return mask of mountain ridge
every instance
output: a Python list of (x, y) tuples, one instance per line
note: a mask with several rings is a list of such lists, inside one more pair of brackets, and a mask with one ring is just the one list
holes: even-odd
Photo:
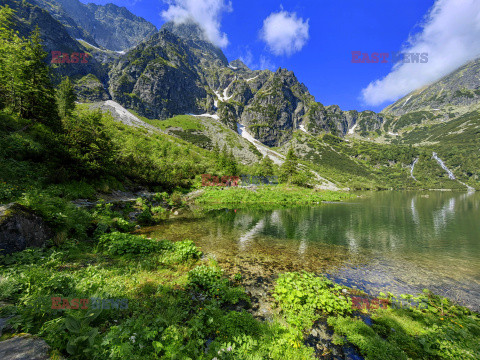
[(74, 38), (81, 38), (96, 46), (99, 45), (109, 50), (118, 51), (123, 51), (133, 47), (141, 42), (145, 39), (157, 32), (157, 28), (152, 24), (143, 18), (133, 14), (126, 8), (109, 3), (105, 5), (97, 5), (92, 3), (84, 4), (77, 0), (35, 0), (37, 4), (49, 12), (66, 27), (70, 35)]
[[(214, 145), (229, 146), (240, 161), (258, 161), (262, 154), (254, 144), (272, 148), (284, 155), (292, 146), (306, 167), (320, 176), (339, 185), (355, 188), (464, 188), (463, 184), (478, 188), (480, 160), (471, 155), (478, 149), (477, 131), (479, 115), (474, 111), (464, 112), (471, 115), (462, 118), (458, 110), (463, 104), (466, 110), (477, 105), (476, 96), (462, 95), (470, 103), (452, 105), (455, 111), (449, 111), (448, 97), (444, 98), (446, 111), (439, 113), (432, 112), (425, 98), (404, 106), (411, 111), (403, 113), (343, 110), (337, 105), (326, 106), (316, 100), (305, 85), (297, 79), (294, 72), (280, 67), (276, 71), (251, 69), (239, 60), (228, 61), (222, 50), (207, 40), (197, 24), (166, 24), (158, 31), (123, 54), (99, 48), (94, 44), (73, 39), (65, 27), (44, 10), (27, 2), (5, 0), (22, 10), (16, 16), (22, 32), (27, 35), (34, 25), (39, 25), (48, 50), (88, 52), (93, 56), (87, 67), (77, 67), (73, 64), (59, 64), (52, 67), (56, 76), (71, 76), (80, 100), (90, 102), (112, 100), (135, 113), (150, 124), (161, 128), (166, 124), (171, 124), (166, 130), (171, 135), (210, 151)], [(444, 177), (444, 172), (432, 157), (434, 151), (456, 175), (459, 183)], [(187, 114), (183, 121), (191, 127), (183, 128), (173, 123)], [(460, 82), (462, 71), (467, 72), (469, 77), (476, 76), (477, 68), (459, 71)], [(426, 111), (409, 106), (423, 104), (428, 107)], [(469, 91), (475, 94), (476, 84), (473, 80)], [(248, 146), (239, 138), (248, 136), (250, 142)], [(443, 80), (454, 83), (457, 76)], [(459, 86), (451, 85), (453, 95)], [(399, 101), (400, 107), (405, 104), (406, 98)], [(419, 91), (425, 94), (429, 87)], [(455, 144), (463, 144), (459, 150)]]

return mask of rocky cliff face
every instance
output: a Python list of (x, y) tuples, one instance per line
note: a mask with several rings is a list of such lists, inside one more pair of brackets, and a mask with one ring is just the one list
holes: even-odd
[(71, 18), (62, 6), (58, 3), (54, 1), (44, 0), (32, 0), (32, 2), (45, 10), (64, 26), (70, 36), (74, 39), (83, 39), (91, 44), (95, 46), (99, 46), (96, 42), (92, 35), (85, 30)]
[(52, 233), (41, 218), (33, 213), (28, 209), (18, 204), (12, 204), (4, 206), (0, 206), (0, 254), (9, 254), (15, 252), (21, 251), (28, 247), (40, 247), (44, 246), (46, 241), (52, 237)]
[[(358, 113), (354, 111), (344, 112), (336, 106), (324, 106), (316, 101), (304, 84), (300, 83), (293, 72), (283, 69), (272, 72), (268, 70), (252, 70), (239, 60), (229, 62), (221, 50), (206, 39), (200, 26), (191, 22), (179, 24), (168, 23), (163, 26), (162, 30), (149, 37), (149, 33), (138, 28), (142, 23), (125, 9), (112, 6), (84, 5), (77, 0), (36, 0), (51, 11), (63, 24), (56, 21), (45, 11), (32, 4), (6, 0), (20, 9), (20, 23), (27, 23), (23, 32), (27, 34), (36, 24), (41, 27), (47, 51), (78, 52), (87, 52), (92, 56), (88, 64), (54, 64), (54, 70), (58, 77), (69, 75), (76, 83), (76, 89), (80, 100), (93, 101), (105, 100), (110, 98), (148, 118), (164, 119), (181, 114), (210, 114), (236, 132), (238, 122), (246, 126), (247, 131), (264, 144), (271, 146), (279, 146), (289, 141), (294, 131), (302, 129), (313, 134), (331, 133), (342, 137), (358, 122), (363, 132), (379, 129), (384, 118), (372, 112)], [(145, 40), (123, 55), (72, 39), (68, 32), (77, 34), (80, 28), (92, 35), (94, 43), (113, 48), (107, 43), (125, 35), (129, 44)], [(111, 28), (107, 29), (97, 21), (108, 23)], [(123, 32), (111, 32), (121, 27)], [(132, 32), (126, 37), (126, 31)]]
[(96, 46), (100, 45), (109, 50), (118, 51), (126, 50), (133, 47), (154, 34), (158, 31), (154, 25), (142, 18), (134, 15), (124, 7), (119, 7), (113, 4), (99, 5), (91, 3), (85, 5), (77, 0), (35, 0), (42, 7), (50, 12), (58, 21), (62, 23), (74, 39), (80, 38)]
[(265, 144), (271, 146), (276, 146), (290, 140), (292, 131), (296, 129), (303, 121), (306, 115), (315, 102), (314, 97), (309, 94), (307, 89), (304, 85), (299, 83), (293, 72), (283, 69), (278, 69), (261, 87), (255, 94), (252, 99), (247, 103), (241, 116), (241, 122), (248, 127), (251, 133), (258, 139)]
[(299, 82), (294, 73), (285, 69), (279, 69), (274, 73), (270, 71), (253, 71), (240, 61), (236, 60), (229, 63), (221, 50), (206, 40), (200, 27), (192, 23), (178, 24), (166, 23), (158, 35), (139, 45), (116, 63), (110, 74), (110, 90), (113, 98), (124, 106), (133, 108), (145, 116), (163, 119), (177, 114), (192, 113), (196, 114), (207, 113), (218, 116), (222, 122), (234, 131), (238, 122), (246, 126), (248, 130), (256, 139), (269, 146), (279, 146), (290, 140), (294, 131), (301, 127), (314, 134), (329, 132), (343, 137), (353, 125), (360, 121), (367, 132), (381, 127), (384, 118), (372, 112), (343, 112), (336, 106), (325, 107), (316, 101), (305, 85)]
[[(15, 11), (14, 20), (15, 28), (21, 36), (28, 37), (36, 26), (39, 26), (41, 37), (45, 50), (48, 54), (46, 61), (51, 63), (52, 57), (51, 51), (58, 51), (69, 54), (75, 53), (89, 53), (87, 49), (69, 35), (65, 27), (53, 18), (49, 13), (38, 6), (32, 1), (28, 1), (4, 0), (3, 4), (7, 5)], [(89, 74), (93, 74), (102, 81), (106, 82), (107, 70), (93, 57), (89, 57), (87, 63), (52, 64), (53, 72), (58, 82), (64, 76), (69, 76), (73, 78), (79, 78)]]
[(110, 93), (113, 99), (126, 107), (134, 109), (146, 117), (164, 119), (177, 114), (194, 113), (202, 113), (206, 107), (207, 92), (195, 67), (197, 60), (187, 45), (170, 32), (162, 30), (147, 41), (139, 45), (115, 63), (110, 72)]
[(478, 108), (480, 103), (480, 58), (466, 64), (453, 72), (434, 83), (414, 91), (384, 109), (382, 113), (398, 116), (413, 112), (424, 111), (429, 111), (438, 114), (457, 113), (457, 115)]

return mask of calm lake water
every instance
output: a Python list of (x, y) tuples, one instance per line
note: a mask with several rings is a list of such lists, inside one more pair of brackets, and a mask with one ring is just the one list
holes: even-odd
[(280, 271), (305, 270), (325, 274), (336, 281), (375, 294), (380, 291), (398, 293), (419, 293), (424, 287), (456, 300), (475, 310), (480, 311), (480, 193), (430, 192), (374, 192), (361, 194), (360, 198), (343, 203), (322, 204), (317, 206), (271, 210), (242, 209), (216, 210), (199, 217), (168, 221), (164, 224), (142, 231), (152, 236), (173, 240), (192, 239), (207, 256), (215, 257), (222, 266), (233, 272), (247, 272), (261, 278), (275, 277)]

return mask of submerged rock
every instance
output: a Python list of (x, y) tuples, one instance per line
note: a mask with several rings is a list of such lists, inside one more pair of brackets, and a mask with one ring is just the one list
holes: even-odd
[(26, 335), (28, 336), (22, 336), (16, 337), (0, 342), (0, 359), (5, 360), (47, 360), (51, 357), (48, 355), (49, 347), (44, 340)]
[(46, 241), (51, 238), (53, 234), (44, 221), (44, 220), (29, 209), (17, 203), (13, 203), (4, 206), (0, 206), (0, 254), (9, 254), (15, 252), (21, 251), (28, 247), (40, 247), (44, 246)]

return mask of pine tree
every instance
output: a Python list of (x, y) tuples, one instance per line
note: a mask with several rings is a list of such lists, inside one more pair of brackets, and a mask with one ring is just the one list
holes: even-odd
[(14, 12), (8, 7), (0, 7), (0, 109), (6, 108), (24, 118), (40, 122), (52, 128), (60, 128), (60, 123), (57, 111), (52, 83), (48, 66), (44, 61), (47, 55), (42, 46), (38, 26), (33, 32), (29, 39), (21, 38), (16, 31), (12, 30), (12, 21)]
[(262, 176), (273, 176), (274, 174), (274, 164), (271, 158), (265, 155), (260, 163), (260, 171)]
[(228, 153), (226, 145), (224, 143), (224, 145), (220, 154), (219, 155), (218, 160), (218, 164), (220, 171), (225, 170), (228, 164)]
[(28, 41), (20, 37), (16, 31), (12, 30), (13, 24), (12, 22), (14, 11), (7, 6), (5, 7), (0, 7), (0, 109), (8, 108), (11, 112), (19, 112), (21, 101), (21, 95), (25, 85), (23, 81), (23, 73), (28, 59), (26, 57), (26, 49), (28, 46)]
[(282, 165), (280, 170), (281, 174), (280, 179), (283, 182), (289, 182), (294, 176), (298, 174), (298, 169), (297, 171), (298, 163), (298, 159), (294, 152), (293, 147), (290, 147), (287, 154), (285, 162)]
[(55, 129), (59, 129), (61, 125), (57, 109), (54, 90), (50, 76), (50, 71), (45, 61), (47, 54), (43, 49), (40, 32), (37, 26), (31, 36), (28, 42), (27, 53), (29, 60), (24, 71), (24, 79), (26, 86), (23, 92), (22, 105), (20, 109), (20, 113), (22, 117), (35, 120)]
[(76, 96), (74, 90), (73, 86), (69, 78), (67, 76), (60, 84), (56, 92), (56, 98), (58, 109), (59, 115), (61, 118), (65, 118), (71, 115), (75, 107)]
[(232, 176), (238, 175), (238, 165), (232, 151), (230, 150), (229, 154), (228, 152), (227, 163), (226, 168), (225, 168), (227, 175)]

